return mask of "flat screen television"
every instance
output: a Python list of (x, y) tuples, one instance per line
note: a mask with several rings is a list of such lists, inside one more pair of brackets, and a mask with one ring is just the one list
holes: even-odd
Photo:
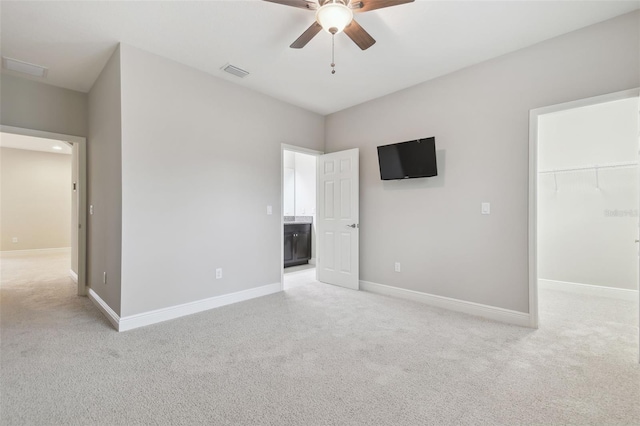
[(435, 137), (426, 138), (377, 147), (381, 179), (390, 180), (429, 177), (437, 176), (437, 169), (435, 143)]

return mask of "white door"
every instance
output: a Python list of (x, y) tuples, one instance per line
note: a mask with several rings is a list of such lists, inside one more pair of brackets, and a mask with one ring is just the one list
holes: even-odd
[(359, 289), (359, 149), (353, 149), (319, 156), (317, 166), (317, 233), (318, 237), (317, 252), (317, 276), (319, 281), (352, 289)]

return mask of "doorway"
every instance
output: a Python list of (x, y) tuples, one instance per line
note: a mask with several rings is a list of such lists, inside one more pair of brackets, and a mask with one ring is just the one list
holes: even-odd
[(281, 267), (283, 288), (294, 285), (299, 282), (305, 282), (311, 277), (316, 278), (315, 268), (316, 260), (316, 243), (317, 239), (316, 226), (316, 170), (317, 156), (323, 153), (293, 146), (282, 145), (282, 245), (281, 249), (282, 257)]
[[(29, 139), (35, 143), (40, 142), (54, 150), (60, 150), (69, 149), (71, 158), (71, 178), (68, 184), (68, 190), (71, 194), (70, 235), (71, 254), (70, 275), (77, 284), (77, 294), (83, 296), (87, 295), (86, 276), (86, 151), (86, 138), (8, 126), (0, 126), (0, 133), (6, 135), (5, 139), (16, 139), (17, 141)], [(10, 236), (12, 243), (18, 248), (20, 241), (19, 236)]]
[(562, 321), (575, 332), (594, 335), (603, 328), (592, 324), (598, 321), (618, 322), (617, 327), (626, 327), (635, 340), (638, 333), (638, 272), (640, 268), (638, 245), (639, 178), (638, 173), (638, 89), (532, 110), (530, 119), (530, 221), (529, 225), (530, 267), (530, 307), (531, 325), (548, 327), (554, 321)]
[[(285, 184), (285, 151), (293, 151), (297, 153), (309, 154), (315, 157), (316, 179), (315, 183), (317, 210), (313, 206), (314, 216), (317, 220), (313, 220), (313, 231), (318, 238), (310, 237), (313, 248), (309, 248), (309, 253), (315, 252), (317, 261), (313, 280), (355, 290), (359, 290), (359, 149), (355, 148), (326, 154), (315, 151), (282, 144), (281, 149), (281, 185), (282, 191), (281, 204), (282, 212), (285, 213), (285, 187), (295, 189), (295, 185)], [(281, 230), (281, 285), (284, 289), (284, 261), (287, 244), (285, 240), (285, 223), (283, 214)], [(299, 230), (291, 231), (295, 233), (302, 232)], [(313, 239), (317, 240), (314, 246)], [(297, 216), (293, 216), (294, 222)]]

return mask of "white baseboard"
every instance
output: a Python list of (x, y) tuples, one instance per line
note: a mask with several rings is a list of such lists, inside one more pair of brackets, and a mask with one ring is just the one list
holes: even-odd
[(116, 330), (119, 330), (119, 326), (120, 318), (109, 306), (93, 289), (89, 288), (88, 291), (88, 297), (107, 318), (112, 324)]
[(0, 251), (1, 256), (23, 255), (40, 254), (55, 253), (71, 251), (71, 247), (62, 247), (60, 248), (56, 248), (34, 249), (16, 250), (12, 250)]
[(76, 272), (70, 269), (69, 274), (72, 280), (76, 283), (78, 282), (78, 276)]
[(112, 324), (117, 331), (125, 331), (161, 322), (200, 312), (211, 309), (264, 296), (282, 291), (282, 286), (280, 282), (242, 291), (178, 305), (120, 318), (94, 290), (89, 287), (88, 294), (90, 299)]
[(530, 314), (492, 306), (435, 295), (366, 281), (360, 281), (360, 289), (371, 292), (419, 302), (432, 306), (498, 321), (525, 327), (530, 327)]
[(639, 296), (637, 290), (625, 289), (570, 282), (542, 279), (538, 279), (538, 289), (549, 289), (581, 294), (597, 296), (629, 301), (637, 301)]
[(119, 319), (118, 331), (125, 331), (169, 320), (215, 308), (264, 296), (282, 291), (282, 286), (280, 282), (271, 284), (238, 292), (209, 298), (156, 310), (128, 316)]

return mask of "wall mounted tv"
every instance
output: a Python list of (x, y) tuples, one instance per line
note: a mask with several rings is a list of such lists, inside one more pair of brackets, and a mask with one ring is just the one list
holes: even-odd
[(437, 176), (437, 171), (435, 141), (434, 137), (426, 138), (377, 147), (381, 179), (388, 180), (428, 177)]

